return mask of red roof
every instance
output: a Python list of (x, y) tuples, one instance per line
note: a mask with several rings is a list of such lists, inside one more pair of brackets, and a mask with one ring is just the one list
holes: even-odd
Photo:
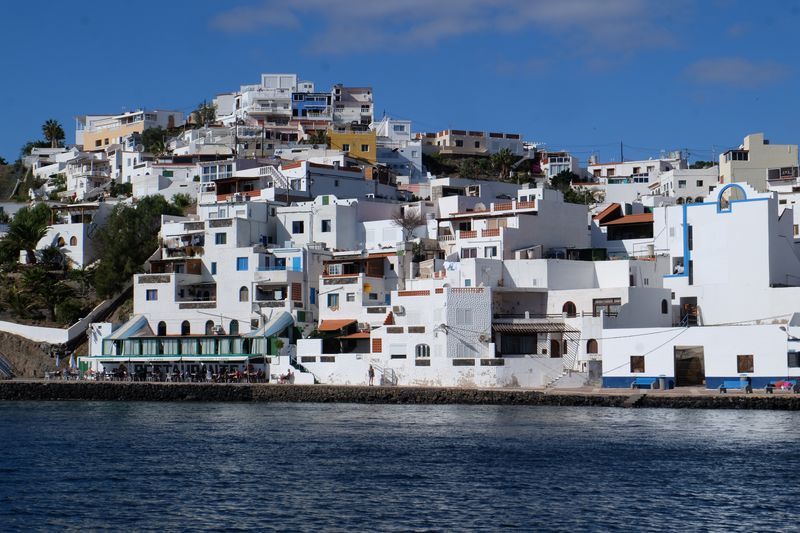
[(369, 339), (370, 337), (370, 332), (364, 331), (338, 337), (341, 339)]
[(614, 225), (637, 224), (653, 223), (653, 213), (640, 213), (642, 214), (627, 215), (604, 224), (606, 226)]
[(599, 213), (592, 217), (602, 223), (603, 219), (611, 215), (618, 209), (622, 206), (618, 203), (612, 203)]
[(356, 322), (356, 319), (336, 319), (334, 320), (323, 320), (320, 324), (318, 328), (319, 331), (336, 331), (348, 326)]

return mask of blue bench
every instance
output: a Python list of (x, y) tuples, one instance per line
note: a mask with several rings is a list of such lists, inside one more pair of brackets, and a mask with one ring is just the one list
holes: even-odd
[(719, 388), (720, 393), (727, 393), (729, 389), (732, 390), (743, 390), (747, 393), (752, 393), (752, 387), (749, 381), (733, 380), (725, 380)]
[(652, 389), (654, 389), (657, 378), (647, 377), (639, 377), (635, 378), (631, 385), (631, 388), (634, 389), (645, 387)]

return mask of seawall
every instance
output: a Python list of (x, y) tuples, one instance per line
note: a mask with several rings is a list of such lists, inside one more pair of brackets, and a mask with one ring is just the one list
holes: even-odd
[(645, 408), (745, 409), (800, 410), (800, 395), (786, 394), (765, 395), (751, 394), (693, 394), (681, 395), (672, 391), (663, 393), (558, 391), (540, 391), (516, 389), (484, 389), (417, 387), (380, 387), (312, 385), (238, 384), (213, 384), (181, 383), (20, 381), (0, 381), (0, 400), (35, 401), (70, 400), (95, 401), (162, 401), (235, 402), (288, 402), (333, 403), (513, 405), (624, 407)]

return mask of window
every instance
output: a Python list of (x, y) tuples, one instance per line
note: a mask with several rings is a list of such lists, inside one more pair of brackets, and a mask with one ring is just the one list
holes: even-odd
[(576, 310), (576, 306), (573, 302), (569, 301), (568, 301), (563, 304), (562, 309), (562, 313), (566, 314), (569, 317), (575, 317), (577, 313)]
[(189, 335), (191, 331), (190, 325), (189, 321), (183, 321), (181, 325), (181, 335)]
[(346, 152), (350, 150), (350, 146), (349, 143), (343, 143), (342, 146), (342, 151), (346, 151)]
[(371, 150), (368, 149), (370, 148), (368, 144), (362, 144), (361, 147), (361, 152), (363, 153), (367, 153)]
[(430, 358), (430, 347), (426, 344), (420, 344), (415, 346), (415, 354), (416, 358)]
[(237, 257), (236, 267), (237, 271), (247, 271), (249, 266), (248, 263), (248, 258), (246, 257)]
[(211, 275), (216, 275), (217, 273), (217, 263), (215, 262), (211, 262)]
[(484, 257), (489, 258), (498, 256), (497, 255), (497, 247), (495, 246), (488, 246), (484, 248)]
[(222, 245), (226, 244), (227, 240), (227, 234), (223, 232), (221, 232), (215, 234), (215, 244), (218, 245)]
[(630, 356), (630, 373), (645, 373), (645, 356)]
[(474, 144), (474, 148), (478, 149), (479, 147), (480, 149), (480, 141), (475, 141)]
[(787, 353), (788, 359), (788, 367), (792, 368), (796, 368), (800, 367), (800, 353), (793, 351)]
[(416, 150), (412, 150), (411, 152), (411, 156), (412, 158), (416, 158), (417, 156), (417, 152)]
[(586, 350), (587, 354), (597, 354), (598, 352), (598, 345), (597, 340), (593, 339), (588, 339), (587, 344)]
[(593, 176), (596, 177), (601, 177), (601, 169), (594, 169), (593, 172)]
[(640, 174), (641, 172), (641, 167), (633, 167), (632, 172), (632, 174)]
[(661, 313), (664, 314), (668, 314), (669, 306), (668, 308), (668, 303), (666, 299), (662, 299), (661, 304)]
[(455, 140), (455, 146), (458, 147), (463, 147), (463, 140)]
[(355, 293), (351, 293), (353, 292), (349, 293), (346, 293), (346, 301), (349, 302), (355, 302)]
[(686, 180), (679, 180), (678, 183), (678, 188), (681, 189), (686, 187)]
[(405, 132), (405, 125), (398, 124), (394, 124), (396, 125), (393, 125), (393, 131), (396, 132)]
[(231, 335), (238, 335), (239, 331), (239, 324), (237, 320), (231, 320), (228, 333)]
[(339, 303), (339, 294), (333, 293), (327, 295), (327, 306), (332, 309), (338, 309)]
[(370, 300), (377, 300), (378, 298), (378, 294), (376, 293), (369, 293), (368, 298)]
[(102, 144), (100, 139), (97, 139), (95, 142), (95, 147), (100, 147)]
[(737, 355), (737, 373), (750, 373), (754, 372), (754, 359), (752, 354), (747, 355)]
[(390, 344), (390, 359), (406, 359), (406, 344)]
[(703, 185), (703, 180), (696, 180), (696, 186), (698, 187), (702, 187)]
[(304, 221), (293, 221), (292, 224), (292, 233), (295, 234), (300, 234), (304, 233)]
[(611, 168), (607, 169), (606, 170), (606, 175), (607, 177), (611, 177), (615, 176), (615, 169)]
[(77, 243), (77, 238), (76, 236), (72, 236), (69, 242), (70, 246), (77, 246), (78, 242)]
[(157, 326), (157, 335), (160, 336), (166, 336), (167, 332), (166, 328), (166, 324), (164, 321), (160, 321)]
[(621, 298), (602, 298), (593, 300), (593, 315), (596, 317), (600, 316), (601, 311), (607, 316), (617, 316), (619, 312), (621, 304)]
[(212, 335), (214, 332), (214, 322), (211, 320), (207, 320), (205, 324), (205, 334), (208, 335)]
[(465, 309), (456, 309), (456, 321), (457, 325), (464, 326), (471, 326), (473, 323), (473, 311), (470, 307)]
[(150, 289), (146, 290), (146, 300), (149, 301), (157, 301), (158, 299), (158, 290), (156, 289)]
[(239, 301), (241, 302), (245, 302), (249, 301), (249, 291), (248, 287), (244, 286), (242, 286), (239, 291)]
[(323, 219), (321, 222), (321, 232), (331, 232), (332, 225), (330, 219)]
[(477, 256), (477, 248), (471, 247), (473, 248), (462, 248), (461, 251), (461, 258), (476, 258)]

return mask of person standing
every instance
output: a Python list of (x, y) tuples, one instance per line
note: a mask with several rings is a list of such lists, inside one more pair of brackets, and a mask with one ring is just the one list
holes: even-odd
[(373, 386), (375, 373), (373, 366), (370, 363), (368, 371), (369, 385), (369, 386)]

